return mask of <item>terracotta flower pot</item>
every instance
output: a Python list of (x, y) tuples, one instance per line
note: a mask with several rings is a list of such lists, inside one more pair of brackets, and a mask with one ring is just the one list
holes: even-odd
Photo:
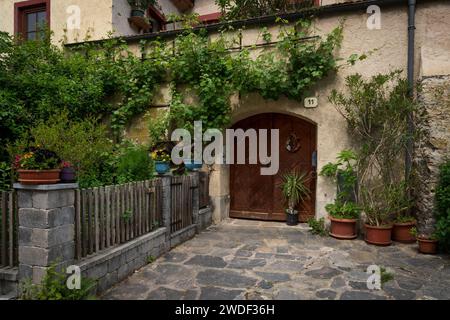
[(60, 180), (60, 169), (44, 170), (24, 170), (20, 169), (22, 170), (18, 170), (19, 177), (18, 181), (22, 184), (32, 185), (47, 184), (57, 184)]
[(392, 240), (404, 243), (413, 243), (417, 240), (415, 238), (411, 233), (411, 229), (415, 226), (415, 222), (413, 221), (414, 222), (400, 223), (394, 223), (392, 231)]
[(333, 237), (339, 239), (354, 239), (357, 237), (357, 233), (356, 228), (357, 219), (343, 219), (335, 218), (330, 216), (329, 218), (331, 222), (329, 235)]
[(432, 240), (420, 238), (417, 238), (417, 239), (419, 246), (419, 252), (426, 254), (436, 254), (437, 250), (437, 246), (438, 242), (437, 240)]
[(392, 226), (372, 226), (365, 224), (366, 231), (365, 240), (367, 243), (382, 246), (387, 246), (391, 244), (391, 242)]

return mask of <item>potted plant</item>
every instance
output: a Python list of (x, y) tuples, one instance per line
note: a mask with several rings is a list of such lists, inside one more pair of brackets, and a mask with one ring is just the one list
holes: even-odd
[(346, 202), (342, 203), (337, 200), (335, 203), (330, 204), (326, 205), (326, 209), (329, 214), (330, 224), (330, 230), (329, 235), (335, 238), (344, 240), (349, 239), (355, 239), (357, 236), (357, 223), (361, 210), (358, 205), (352, 202)]
[(76, 181), (76, 171), (72, 164), (71, 163), (67, 161), (63, 161), (61, 165), (60, 180), (64, 183), (71, 183)]
[(184, 159), (183, 162), (187, 170), (192, 171), (197, 171), (202, 168), (203, 164), (201, 161), (197, 161), (189, 159)]
[(54, 184), (60, 181), (60, 160), (56, 153), (38, 146), (39, 147), (30, 147), (24, 150), (24, 153), (15, 157), (15, 167), (19, 175), (18, 181), (23, 184), (37, 185), (38, 184)]
[(284, 174), (282, 178), (282, 183), (281, 185), (282, 193), (287, 203), (288, 207), (286, 210), (287, 218), (286, 223), (291, 226), (298, 224), (298, 217), (299, 213), (296, 209), (297, 205), (305, 200), (303, 199), (309, 198), (310, 191), (307, 185), (309, 178), (307, 173), (300, 173), (296, 171), (291, 171), (291, 172)]
[(416, 227), (413, 227), (410, 232), (412, 237), (416, 238), (418, 243), (419, 248), (419, 252), (426, 254), (437, 254), (438, 239), (435, 233), (431, 234), (432, 235), (419, 234)]
[(381, 246), (386, 246), (391, 244), (392, 228), (392, 224), (389, 220), (391, 209), (390, 204), (386, 195), (390, 190), (381, 184), (374, 187), (366, 186), (361, 189), (361, 201), (363, 210), (366, 216), (365, 229), (365, 240), (367, 243)]
[(128, 0), (128, 2), (131, 7), (131, 17), (143, 17), (145, 16), (145, 12), (150, 6), (151, 5), (155, 5), (157, 1), (155, 0)]
[(361, 211), (360, 207), (356, 203), (356, 185), (357, 177), (355, 167), (356, 156), (352, 150), (344, 150), (338, 154), (337, 163), (328, 163), (321, 170), (320, 175), (330, 178), (337, 184), (337, 194), (335, 202), (328, 204), (325, 208), (329, 214), (330, 224), (330, 235), (335, 238), (340, 239), (355, 239), (357, 236), (357, 221)]
[(152, 152), (151, 156), (153, 160), (155, 163), (155, 171), (159, 174), (164, 174), (168, 172), (170, 168), (170, 160), (171, 162), (170, 153), (164, 148), (157, 148)]
[(392, 184), (389, 188), (388, 193), (388, 197), (387, 201), (390, 205), (392, 212), (395, 213), (395, 217), (392, 232), (392, 240), (404, 243), (412, 243), (416, 240), (411, 234), (411, 229), (415, 226), (416, 222), (415, 218), (408, 213), (408, 211), (411, 207), (411, 201), (408, 196), (408, 192), (407, 186), (405, 180), (397, 184)]

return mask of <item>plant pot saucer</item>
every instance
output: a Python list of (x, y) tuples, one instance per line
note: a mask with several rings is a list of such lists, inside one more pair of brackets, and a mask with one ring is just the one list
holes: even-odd
[(334, 238), (344, 240), (351, 240), (357, 238), (357, 234), (349, 236), (345, 236), (333, 234), (334, 233), (329, 232), (329, 235)]
[(384, 242), (379, 242), (365, 239), (366, 244), (367, 243), (376, 245), (381, 246), (388, 246), (392, 244), (392, 241)]

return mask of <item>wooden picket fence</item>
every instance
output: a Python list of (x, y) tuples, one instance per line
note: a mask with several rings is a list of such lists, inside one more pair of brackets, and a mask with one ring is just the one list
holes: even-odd
[(201, 171), (199, 173), (199, 208), (204, 208), (209, 206), (210, 204), (209, 191), (209, 175), (207, 172)]
[(162, 187), (160, 178), (150, 181), (134, 182), (125, 184), (86, 189), (77, 189), (76, 194), (76, 221), (75, 225), (76, 253), (77, 260), (100, 251), (131, 240), (152, 231), (162, 225)]
[(18, 240), (17, 227), (18, 227), (17, 202), (16, 192), (12, 191), (1, 191), (0, 194), (0, 267), (13, 267), (17, 265), (18, 259), (17, 252), (18, 248), (17, 244)]
[(192, 176), (177, 176), (172, 178), (171, 185), (171, 231), (172, 233), (183, 229), (193, 224), (193, 189)]

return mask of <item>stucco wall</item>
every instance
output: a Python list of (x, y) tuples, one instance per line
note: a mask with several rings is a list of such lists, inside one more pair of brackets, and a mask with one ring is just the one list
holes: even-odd
[[(351, 138), (348, 134), (346, 123), (342, 117), (328, 101), (328, 97), (332, 89), (345, 90), (345, 76), (358, 72), (367, 77), (397, 69), (402, 69), (406, 77), (407, 59), (407, 15), (406, 6), (398, 7), (381, 8), (381, 30), (368, 30), (366, 24), (368, 16), (364, 10), (343, 15), (327, 15), (316, 20), (317, 34), (329, 33), (345, 17), (343, 44), (337, 54), (344, 59), (355, 53), (361, 54), (376, 49), (366, 60), (358, 62), (355, 66), (342, 67), (338, 72), (321, 81), (314, 89), (312, 95), (318, 96), (319, 106), (313, 109), (305, 109), (301, 103), (284, 98), (275, 101), (265, 100), (255, 94), (242, 97), (233, 107), (232, 121), (235, 122), (252, 115), (265, 112), (278, 112), (304, 118), (317, 124), (318, 152), (318, 170), (329, 161), (334, 161), (338, 152), (351, 146)], [(450, 13), (450, 3), (434, 3), (418, 6), (416, 16), (416, 37), (415, 74), (418, 79), (421, 72), (442, 73), (450, 60), (448, 55), (450, 43), (446, 30), (450, 30), (450, 21), (446, 18)], [(211, 175), (210, 192), (214, 207), (214, 221), (219, 220), (227, 215), (229, 200), (229, 167), (216, 165)], [(317, 178), (316, 213), (317, 217), (326, 216), (325, 205), (335, 198), (335, 186), (322, 177)], [(259, 28), (245, 30), (243, 34), (243, 45), (263, 41), (259, 35)], [(275, 36), (277, 28), (270, 27)], [(140, 136), (145, 138), (146, 133), (142, 131)], [(420, 65), (422, 59), (425, 69)], [(140, 135), (134, 132), (135, 137)], [(131, 128), (135, 127), (132, 123)]]
[[(57, 43), (64, 38), (66, 34), (68, 43), (82, 41), (88, 38), (92, 40), (100, 39), (106, 37), (108, 33), (112, 30), (112, 0), (90, 1), (92, 0), (50, 0), (50, 27), (54, 34), (54, 42)], [(17, 2), (24, 2), (19, 0), (0, 0), (0, 30), (13, 34), (14, 32), (14, 4)], [(68, 8), (73, 5), (80, 7), (80, 28), (66, 31), (67, 27), (67, 19), (73, 14), (67, 12)]]
[(216, 5), (214, 0), (195, 0), (195, 5), (192, 11), (200, 15), (205, 15), (207, 14), (219, 12), (220, 10), (217, 5)]

